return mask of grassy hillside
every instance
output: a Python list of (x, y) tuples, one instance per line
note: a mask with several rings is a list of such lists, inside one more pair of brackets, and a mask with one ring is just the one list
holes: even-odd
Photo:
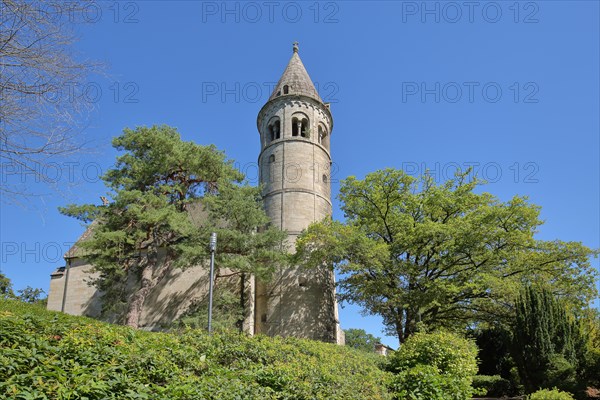
[(378, 368), (379, 358), (344, 347), (306, 340), (259, 337), (250, 338), (236, 333), (209, 335), (196, 329), (178, 333), (152, 333), (104, 323), (88, 318), (70, 316), (14, 301), (0, 300), (0, 398), (15, 399), (289, 399), (390, 399), (385, 388), (390, 376)]

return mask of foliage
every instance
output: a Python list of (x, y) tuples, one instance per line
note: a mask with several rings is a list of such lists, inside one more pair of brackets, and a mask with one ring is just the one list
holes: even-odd
[(586, 339), (586, 354), (583, 378), (591, 386), (595, 388), (600, 388), (600, 310), (596, 309), (588, 309), (581, 318), (581, 330), (583, 335)]
[(527, 286), (516, 302), (516, 318), (513, 332), (514, 342), (513, 352), (515, 361), (518, 367), (522, 382), (528, 391), (532, 392), (537, 389), (557, 387), (565, 389), (575, 390), (584, 364), (585, 356), (585, 339), (581, 333), (579, 322), (567, 312), (565, 304), (557, 299), (550, 291), (540, 286)]
[[(117, 314), (124, 312), (118, 307), (125, 306), (125, 323), (136, 328), (147, 293), (172, 269), (206, 264), (209, 257), (208, 243), (211, 232), (216, 232), (218, 236), (217, 264), (219, 268), (232, 270), (236, 274), (251, 272), (265, 279), (275, 267), (287, 259), (281, 244), (286, 234), (273, 227), (265, 227), (269, 220), (262, 207), (260, 190), (242, 183), (244, 177), (223, 154), (213, 146), (204, 146), (182, 141), (176, 129), (166, 126), (126, 128), (123, 134), (113, 140), (113, 147), (126, 153), (118, 157), (115, 167), (107, 171), (102, 178), (109, 189), (112, 200), (103, 205), (72, 205), (59, 209), (62, 213), (93, 224), (91, 235), (76, 245), (100, 275), (95, 285), (104, 293), (104, 306)], [(127, 283), (132, 274), (140, 284), (132, 293), (127, 292)]]
[(513, 384), (508, 380), (498, 375), (488, 376), (490, 375), (477, 375), (473, 377), (473, 389), (477, 392), (486, 397), (494, 397), (498, 398), (513, 395)]
[(19, 294), (15, 294), (13, 290), (12, 283), (9, 278), (4, 275), (5, 274), (0, 273), (0, 299), (10, 299), (22, 301), (27, 303), (36, 304), (40, 305), (45, 306), (47, 302), (47, 298), (42, 298), (42, 295), (46, 292), (42, 289), (38, 288), (32, 288), (30, 285), (23, 289), (20, 289), (16, 292)]
[(100, 322), (91, 319), (50, 312), (23, 303), (1, 300), (0, 305), (0, 399), (65, 399), (69, 398), (106, 399), (217, 399), (221, 400), (236, 399), (390, 399), (386, 389), (390, 374), (379, 369), (372, 358), (342, 346), (292, 338), (249, 337), (236, 333), (209, 335), (199, 330), (188, 330), (178, 333), (152, 333)]
[(510, 358), (510, 354), (512, 339), (512, 333), (507, 329), (500, 326), (495, 326), (491, 327), (482, 327), (473, 332), (474, 337), (479, 350), (479, 374), (488, 376), (499, 375), (506, 376), (512, 365), (512, 361)]
[(362, 329), (349, 328), (351, 329), (344, 329), (345, 339), (345, 345), (356, 349), (371, 353), (374, 352), (375, 344), (381, 343), (381, 338), (368, 333)]
[(15, 296), (14, 292), (12, 288), (12, 283), (9, 278), (0, 272), (0, 299), (11, 299), (15, 297)]
[(540, 208), (529, 203), (525, 197), (515, 197), (504, 203), (488, 193), (475, 193), (481, 182), (468, 178), (469, 171), (439, 185), (428, 174), (416, 179), (394, 168), (369, 173), (362, 181), (352, 176), (342, 181), (339, 198), (346, 218), (344, 222), (326, 220), (311, 225), (296, 241), (296, 262), (307, 267), (318, 267), (325, 263), (336, 267), (341, 278), (339, 282), (341, 300), (361, 305), (368, 313), (381, 315), (388, 330), (398, 336), (401, 343), (416, 331), (419, 320), (431, 328), (463, 328), (475, 321), (498, 321), (507, 325), (511, 318), (513, 302), (523, 282), (551, 282), (553, 291), (561, 293), (579, 308), (597, 294), (594, 280), (597, 273), (590, 263), (589, 256), (598, 254), (580, 243), (536, 240), (533, 236), (542, 222), (539, 218)]
[(447, 400), (462, 399), (464, 398), (455, 396), (461, 388), (455, 387), (456, 380), (440, 373), (437, 367), (420, 364), (402, 371), (395, 376), (391, 386), (392, 391), (395, 393), (395, 399), (402, 400), (408, 399), (411, 400)]
[(42, 298), (42, 295), (46, 293), (43, 289), (39, 288), (34, 288), (28, 285), (26, 288), (18, 290), (19, 295), (16, 298), (24, 302), (33, 304), (36, 303), (45, 304), (46, 298)]
[(555, 388), (551, 390), (547, 389), (543, 389), (535, 392), (528, 396), (528, 400), (574, 400), (573, 396), (567, 392), (561, 391)]
[(586, 379), (590, 385), (596, 388), (600, 388), (600, 348), (591, 348), (588, 353), (588, 357), (586, 365)]
[(510, 330), (502, 326), (482, 326), (472, 332), (479, 350), (479, 359), (478, 374), (474, 381), (474, 387), (479, 388), (487, 388), (488, 392), (488, 396), (494, 397), (509, 396), (515, 396), (523, 392), (518, 372), (511, 353), (512, 337)]
[[(238, 295), (223, 285), (216, 285), (214, 291), (212, 319), (212, 329), (216, 332), (223, 332), (235, 330), (240, 330), (240, 324), (243, 318), (243, 309)], [(207, 329), (208, 316), (208, 299), (207, 297), (190, 306), (187, 312), (180, 317), (171, 325), (180, 328)]]
[(401, 346), (399, 350), (389, 357), (388, 369), (397, 374), (392, 386), (398, 398), (418, 399), (461, 400), (470, 399), (473, 393), (471, 385), (473, 378), (477, 372), (477, 348), (472, 341), (448, 332), (439, 332), (435, 333), (417, 333), (413, 335)]

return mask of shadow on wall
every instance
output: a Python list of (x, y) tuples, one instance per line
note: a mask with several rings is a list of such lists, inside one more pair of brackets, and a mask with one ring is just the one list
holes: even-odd
[[(191, 324), (192, 327), (204, 328), (207, 320), (209, 282), (208, 269), (203, 267), (194, 267), (185, 270), (177, 269), (171, 271), (157, 286), (149, 295), (144, 305), (141, 324), (145, 329), (160, 330), (173, 326), (175, 322), (182, 318), (187, 317), (194, 320)], [(230, 318), (235, 321), (230, 324), (234, 325), (242, 318), (240, 289), (241, 287), (241, 275), (235, 275), (230, 277), (218, 277), (215, 283), (213, 312), (215, 318)], [(228, 316), (220, 315), (228, 312), (236, 315)], [(240, 329), (242, 325), (235, 327)]]
[(305, 270), (296, 267), (281, 269), (274, 279), (266, 285), (267, 294), (266, 309), (260, 310), (261, 326), (260, 332), (272, 336), (276, 335), (297, 337), (335, 343), (337, 322), (333, 311), (335, 306), (334, 291), (334, 281), (330, 270), (326, 268)]

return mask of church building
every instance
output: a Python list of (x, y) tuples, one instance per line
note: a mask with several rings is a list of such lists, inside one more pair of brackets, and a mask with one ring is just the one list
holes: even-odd
[[(289, 248), (292, 252), (297, 236), (311, 223), (330, 216), (332, 212), (330, 176), (331, 156), (329, 139), (334, 125), (330, 107), (320, 97), (301, 60), (295, 42), (291, 59), (267, 102), (258, 113), (257, 126), (260, 137), (260, 152), (258, 160), (265, 210), (274, 225), (287, 232)], [(271, 336), (290, 336), (343, 344), (343, 332), (340, 328), (333, 271), (325, 265), (320, 269), (304, 270), (298, 267), (280, 268), (269, 282), (262, 282), (254, 277), (238, 282), (230, 282), (239, 292), (244, 304), (244, 320), (241, 328), (248, 334), (265, 334)], [(205, 265), (183, 269), (175, 269), (169, 272), (149, 294), (144, 304), (139, 325), (145, 329), (156, 330), (171, 323), (208, 295), (208, 269)], [(58, 269), (52, 274), (48, 299), (48, 309), (79, 315), (100, 316), (102, 296), (95, 287), (88, 284), (94, 274), (76, 244), (65, 254), (66, 266)], [(84, 240), (91, 233), (89, 227), (79, 240)]]

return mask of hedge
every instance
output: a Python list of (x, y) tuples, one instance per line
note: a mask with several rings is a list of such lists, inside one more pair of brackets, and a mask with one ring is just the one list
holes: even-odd
[(188, 330), (170, 333), (152, 333), (100, 322), (89, 318), (70, 316), (15, 301), (0, 300), (0, 398), (18, 399), (245, 399), (392, 399), (387, 390), (393, 375), (379, 368), (380, 358), (348, 348), (314, 341), (291, 338), (250, 337), (237, 333), (224, 333), (211, 336), (200, 330)]

